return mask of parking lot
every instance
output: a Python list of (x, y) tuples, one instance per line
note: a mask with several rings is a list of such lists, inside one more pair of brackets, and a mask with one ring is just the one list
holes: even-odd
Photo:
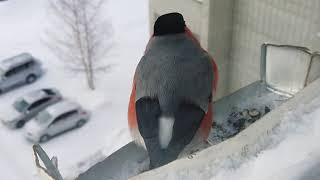
[[(65, 176), (87, 167), (87, 159), (99, 160), (99, 156), (106, 156), (131, 140), (127, 126), (127, 106), (134, 69), (142, 54), (145, 45), (148, 39), (147, 24), (147, 10), (142, 12), (141, 8), (147, 9), (147, 1), (137, 2), (126, 2), (127, 6), (122, 8), (122, 1), (110, 2), (106, 16), (110, 16), (113, 22), (116, 42), (114, 50), (108, 57), (108, 61), (114, 65), (109, 73), (100, 73), (96, 78), (97, 90), (92, 91), (87, 88), (85, 80), (82, 74), (72, 72), (64, 68), (62, 63), (48, 51), (42, 42), (46, 22), (45, 2), (40, 0), (31, 0), (27, 2), (14, 0), (0, 3), (0, 21), (2, 25), (0, 36), (0, 60), (16, 55), (23, 52), (28, 52), (42, 61), (45, 72), (44, 76), (34, 83), (6, 93), (0, 96), (0, 118), (8, 116), (8, 109), (17, 98), (31, 91), (42, 88), (57, 88), (67, 98), (80, 104), (92, 113), (91, 121), (81, 128), (69, 132), (51, 140), (43, 145), (48, 154), (57, 156), (59, 161), (59, 168)], [(32, 143), (28, 142), (23, 135), (25, 129), (12, 130), (0, 124), (0, 159), (1, 179), (34, 179), (36, 174), (32, 156)], [(124, 22), (134, 22), (129, 24)], [(131, 8), (138, 6), (140, 8)]]

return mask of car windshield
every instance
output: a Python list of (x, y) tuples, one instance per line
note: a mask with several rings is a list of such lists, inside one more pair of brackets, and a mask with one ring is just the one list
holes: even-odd
[(35, 120), (41, 124), (44, 124), (48, 122), (48, 121), (51, 117), (51, 116), (47, 111), (43, 111), (41, 112), (37, 115), (35, 119), (37, 119)]
[(25, 109), (30, 105), (23, 99), (14, 103), (14, 107), (17, 111), (21, 112), (25, 111)]

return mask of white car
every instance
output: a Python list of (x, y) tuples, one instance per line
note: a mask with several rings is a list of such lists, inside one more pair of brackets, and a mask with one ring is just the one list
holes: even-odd
[(60, 92), (56, 89), (50, 88), (45, 88), (47, 89), (43, 89), (35, 90), (33, 91), (28, 93), (22, 97), (18, 98), (13, 104), (12, 108), (8, 109), (8, 116), (2, 119), (2, 123), (7, 126), (11, 128), (22, 128), (26, 122), (33, 118), (35, 116), (44, 109), (49, 106), (58, 102), (62, 100), (62, 97)]
[(27, 53), (23, 53), (16, 56), (0, 61), (0, 94), (1, 94), (14, 88), (20, 86), (24, 84), (30, 84), (34, 82), (40, 77), (42, 76), (44, 72), (41, 65), (40, 60), (34, 58), (31, 54)]
[(68, 100), (64, 100), (57, 103), (47, 108), (38, 114), (36, 117), (26, 124), (25, 131), (25, 135), (27, 139), (33, 142), (45, 142), (49, 140), (53, 137), (61, 134), (69, 130), (76, 128), (82, 127), (90, 118), (90, 113), (82, 108), (79, 104)]

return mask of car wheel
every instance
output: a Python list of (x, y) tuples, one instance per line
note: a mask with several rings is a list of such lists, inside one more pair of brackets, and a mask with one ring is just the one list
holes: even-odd
[(43, 143), (48, 141), (52, 138), (48, 135), (47, 134), (43, 135), (40, 137), (40, 142)]
[(32, 74), (32, 75), (27, 76), (26, 81), (27, 84), (30, 84), (35, 82), (37, 78), (36, 76)]
[(24, 120), (21, 120), (17, 122), (16, 127), (17, 128), (22, 128), (24, 126), (25, 122)]
[(86, 120), (82, 120), (84, 119), (80, 120), (79, 120), (76, 125), (76, 127), (80, 128), (81, 127), (86, 123)]

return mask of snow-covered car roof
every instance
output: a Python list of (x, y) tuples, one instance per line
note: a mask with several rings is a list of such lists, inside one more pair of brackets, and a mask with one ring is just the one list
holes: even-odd
[(6, 70), (13, 66), (18, 65), (19, 65), (32, 59), (33, 59), (33, 56), (31, 54), (27, 53), (23, 53), (18, 55), (17, 55), (13, 57), (9, 58), (6, 59), (1, 61), (0, 64), (1, 69)]
[[(38, 89), (40, 90), (33, 91), (27, 94), (21, 98), (19, 99), (23, 99), (30, 104), (45, 97), (51, 96), (51, 94), (49, 94), (45, 91), (47, 90), (51, 90), (49, 89)], [(54, 89), (53, 89), (54, 92), (58, 91)]]
[(48, 107), (46, 110), (52, 117), (55, 117), (63, 113), (74, 110), (80, 108), (80, 105), (72, 101), (68, 100), (64, 100), (60, 102), (58, 102), (58, 103)]

